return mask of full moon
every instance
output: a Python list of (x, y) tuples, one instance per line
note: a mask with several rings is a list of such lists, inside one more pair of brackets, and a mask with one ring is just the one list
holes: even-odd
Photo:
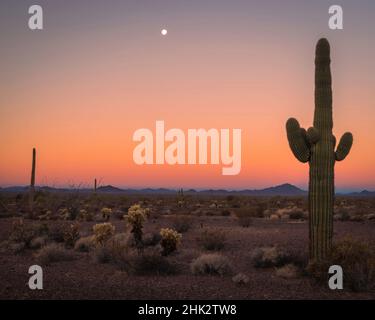
[(163, 36), (167, 35), (168, 31), (165, 29), (163, 29), (162, 28), (161, 33)]

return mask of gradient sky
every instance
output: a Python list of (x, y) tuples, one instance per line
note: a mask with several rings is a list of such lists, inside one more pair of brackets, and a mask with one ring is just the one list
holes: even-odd
[[(32, 146), (37, 148), (37, 184), (56, 186), (91, 184), (96, 176), (102, 183), (126, 187), (260, 188), (287, 182), (306, 188), (309, 167), (296, 161), (289, 148), (285, 132), (285, 122), (291, 116), (296, 117), (305, 128), (312, 125), (314, 106), (314, 47), (319, 37), (327, 37), (331, 44), (334, 99), (334, 133), (338, 138), (347, 130), (354, 134), (354, 146), (348, 158), (336, 165), (336, 185), (339, 190), (375, 189), (375, 59), (375, 1), (365, 1), (219, 0), (106, 0), (25, 1), (2, 0), (0, 4), (0, 170), (0, 186), (29, 184)], [(136, 144), (132, 140), (132, 133), (139, 128), (154, 128), (155, 120), (165, 120), (167, 128), (242, 128), (242, 170), (238, 176), (221, 176), (221, 166), (138, 166), (133, 163), (132, 152)], [(44, 8), (44, 30), (37, 32), (28, 30), (28, 6), (39, 3)], [(333, 4), (343, 5), (344, 14), (344, 30), (334, 31), (328, 29), (328, 7)], [(164, 38), (159, 31), (168, 28), (168, 35)]]

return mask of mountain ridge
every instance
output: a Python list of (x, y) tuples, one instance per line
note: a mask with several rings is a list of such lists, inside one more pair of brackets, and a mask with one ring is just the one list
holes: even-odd
[[(238, 190), (216, 189), (208, 189), (198, 190), (190, 188), (184, 191), (184, 194), (189, 195), (238, 195), (261, 196), (307, 196), (308, 192), (289, 183), (286, 183), (261, 189), (246, 189)], [(177, 190), (176, 189), (162, 188), (142, 188), (138, 189), (134, 188), (120, 188), (110, 185), (97, 187), (97, 193), (111, 193), (134, 194), (176, 194)], [(46, 186), (37, 186), (36, 190), (51, 192), (69, 192), (73, 191), (88, 192), (93, 192), (93, 189), (87, 188), (74, 189), (70, 188), (57, 188)], [(335, 193), (339, 195), (362, 197), (375, 197), (375, 191), (364, 190), (359, 192), (343, 193)], [(29, 187), (27, 186), (13, 186), (7, 187), (0, 188), (0, 191), (7, 192), (27, 192)]]

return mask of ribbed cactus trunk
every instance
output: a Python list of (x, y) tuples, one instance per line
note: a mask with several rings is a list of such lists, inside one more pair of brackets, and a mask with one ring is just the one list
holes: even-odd
[(330, 62), (330, 47), (327, 39), (320, 39), (316, 47), (315, 70), (315, 101), (314, 126), (309, 128), (307, 131), (301, 127), (296, 119), (290, 118), (287, 122), (286, 126), (289, 144), (293, 153), (298, 160), (302, 162), (309, 162), (310, 167), (309, 178), (309, 244), (310, 260), (321, 260), (326, 257), (332, 245), (333, 225), (334, 190), (334, 169), (335, 161), (341, 161), (347, 156), (352, 146), (353, 138), (351, 133), (345, 133), (342, 137), (335, 153), (335, 148), (336, 140), (332, 133), (333, 126), (332, 113), (332, 96)]
[(334, 150), (335, 144), (332, 132), (333, 125), (332, 116), (332, 95), (331, 82), (330, 59), (330, 50), (328, 42), (322, 41), (317, 47), (316, 51), (315, 66), (315, 107), (314, 120), (313, 124), (319, 137), (319, 141), (311, 146), (310, 168), (309, 181), (309, 207), (310, 217), (309, 224), (310, 252), (310, 258), (319, 260), (325, 257), (331, 248), (333, 231), (334, 184), (334, 167), (335, 159)]
[(31, 178), (29, 192), (29, 207), (30, 213), (32, 216), (34, 200), (35, 186), (35, 176), (36, 158), (36, 150), (37, 149), (33, 148), (32, 157), (32, 161)]

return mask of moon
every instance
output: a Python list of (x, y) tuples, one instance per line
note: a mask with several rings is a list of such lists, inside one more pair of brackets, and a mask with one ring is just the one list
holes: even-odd
[(165, 36), (166, 36), (168, 32), (167, 29), (162, 29), (161, 32), (162, 35)]

